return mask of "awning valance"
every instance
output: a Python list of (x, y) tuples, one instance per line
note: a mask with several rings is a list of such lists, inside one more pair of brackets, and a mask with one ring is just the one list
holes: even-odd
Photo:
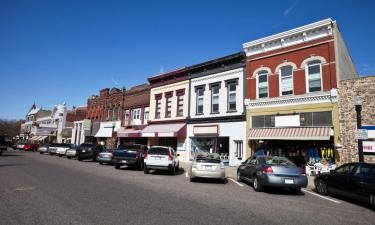
[(251, 140), (330, 140), (330, 135), (331, 127), (286, 127), (282, 128), (256, 128), (250, 129), (249, 138)]
[(173, 124), (156, 124), (150, 125), (143, 129), (141, 133), (142, 138), (143, 137), (186, 137), (186, 123), (177, 123)]
[(100, 127), (98, 131), (95, 135), (95, 137), (112, 137), (112, 132), (117, 132), (121, 127), (121, 122), (119, 121), (110, 121), (108, 122), (102, 122), (100, 123)]
[(120, 128), (117, 132), (117, 137), (135, 137), (133, 138), (140, 137), (141, 135), (141, 130), (137, 130), (131, 129)]

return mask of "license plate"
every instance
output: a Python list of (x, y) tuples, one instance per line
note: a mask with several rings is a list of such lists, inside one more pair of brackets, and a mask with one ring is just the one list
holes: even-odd
[(284, 183), (285, 181), (285, 184), (294, 184), (294, 180), (292, 179), (285, 179)]
[(162, 158), (158, 157), (154, 157), (155, 160), (160, 160)]
[(84, 150), (82, 150), (82, 152), (87, 152)]
[(122, 163), (127, 163), (127, 161), (126, 160), (122, 160)]

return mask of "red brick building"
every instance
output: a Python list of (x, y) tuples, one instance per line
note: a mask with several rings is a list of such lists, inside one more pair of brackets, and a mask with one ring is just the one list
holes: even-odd
[[(338, 81), (353, 78), (358, 76), (336, 22), (330, 19), (326, 19), (294, 29), (243, 44), (247, 59), (247, 82), (246, 95), (248, 148), (249, 154), (261, 149), (270, 153), (288, 157), (298, 164), (303, 165), (312, 160), (323, 158), (331, 162), (339, 161), (336, 146), (339, 142), (339, 120), (337, 100), (337, 93)], [(316, 152), (315, 158), (308, 157), (312, 151)]]

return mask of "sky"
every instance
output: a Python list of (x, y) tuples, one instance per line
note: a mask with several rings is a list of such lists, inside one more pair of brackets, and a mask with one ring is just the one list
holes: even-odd
[(33, 103), (46, 109), (65, 102), (69, 107), (85, 105), (88, 97), (99, 92), (101, 88), (124, 87), (129, 88), (138, 84), (147, 83), (147, 78), (160, 73), (199, 63), (241, 51), (243, 43), (298, 27), (327, 18), (331, 18), (337, 21), (358, 72), (362, 76), (375, 74), (375, 1), (367, 0), (314, 0), (265, 0), (259, 1), (245, 0), (217, 1), (191, 0), (171, 1), (81, 0), (0, 0), (0, 118), (11, 119), (23, 119)]

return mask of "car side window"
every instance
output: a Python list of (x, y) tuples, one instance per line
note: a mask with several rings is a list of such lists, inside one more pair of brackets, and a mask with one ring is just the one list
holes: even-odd
[(356, 169), (355, 170), (354, 174), (355, 176), (366, 177), (370, 177), (375, 178), (375, 167), (370, 165), (362, 164), (363, 165), (358, 165)]
[(252, 165), (256, 165), (257, 160), (255, 159), (251, 159), (250, 163), (248, 164)]
[(337, 168), (335, 172), (337, 173), (335, 174), (342, 175), (346, 175), (350, 174), (353, 170), (355, 166), (354, 164), (347, 164), (349, 165), (344, 165), (340, 167), (338, 169)]

